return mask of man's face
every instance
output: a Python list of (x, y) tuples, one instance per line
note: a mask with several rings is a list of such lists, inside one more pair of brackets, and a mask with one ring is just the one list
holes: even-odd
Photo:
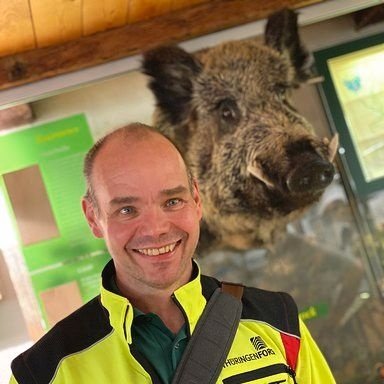
[(92, 175), (92, 184), (98, 206), (97, 213), (89, 201), (83, 200), (83, 209), (95, 236), (104, 238), (115, 264), (118, 284), (128, 288), (170, 288), (175, 289), (184, 284), (190, 279), (192, 268), (191, 260), (197, 244), (199, 235), (199, 223), (202, 213), (199, 194), (196, 184), (191, 192), (185, 167), (180, 156), (172, 145), (162, 137), (152, 134), (146, 141), (136, 141), (131, 145), (122, 142), (121, 137), (113, 138), (105, 144), (96, 157)]

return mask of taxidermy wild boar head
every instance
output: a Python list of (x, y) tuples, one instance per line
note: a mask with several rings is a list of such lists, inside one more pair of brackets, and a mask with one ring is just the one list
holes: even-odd
[(160, 47), (144, 54), (143, 69), (150, 78), (149, 85), (155, 96), (157, 103), (154, 125), (162, 132), (173, 140), (183, 154), (200, 186), (204, 209), (200, 249), (213, 248), (247, 249), (251, 247), (267, 246), (273, 243), (276, 234), (284, 229), (287, 223), (299, 217), (307, 207), (317, 201), (334, 176), (333, 160), (338, 146), (337, 137), (331, 140), (318, 138), (313, 133), (310, 125), (291, 104), (289, 96), (291, 90), (309, 77), (309, 55), (300, 42), (297, 27), (297, 15), (292, 11), (285, 9), (270, 16), (266, 27), (264, 44), (253, 39), (229, 42), (192, 54), (174, 46)]

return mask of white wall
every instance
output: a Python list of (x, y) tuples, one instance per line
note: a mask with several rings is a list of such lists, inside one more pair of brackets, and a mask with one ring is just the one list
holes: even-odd
[(121, 126), (130, 122), (138, 121), (150, 124), (154, 105), (154, 100), (152, 94), (146, 86), (146, 77), (138, 71), (133, 71), (121, 76), (86, 86), (74, 91), (67, 92), (32, 103), (32, 108), (36, 118), (36, 122), (40, 123), (79, 113), (85, 113), (93, 135), (96, 140), (108, 131)]

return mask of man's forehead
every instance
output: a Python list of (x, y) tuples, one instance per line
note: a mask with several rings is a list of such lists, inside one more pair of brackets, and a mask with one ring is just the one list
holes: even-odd
[(129, 177), (136, 177), (140, 175), (151, 176), (155, 178), (160, 174), (167, 175), (170, 179), (180, 178), (188, 180), (188, 174), (186, 166), (182, 158), (177, 149), (173, 147), (171, 143), (139, 143), (128, 148), (124, 143), (108, 143), (108, 147), (104, 148), (95, 159), (92, 178), (93, 180), (106, 181), (123, 179)]
[[(150, 179), (157, 183), (162, 183), (164, 188), (172, 188), (178, 185), (184, 185), (190, 188), (190, 180), (187, 168), (181, 155), (173, 144), (160, 134), (150, 132), (147, 136), (147, 140), (142, 140), (131, 142), (120, 135), (110, 138), (95, 159), (91, 177), (95, 192), (98, 190), (103, 190), (109, 194), (111, 193), (113, 188), (120, 184), (123, 190), (129, 183), (132, 188), (136, 183), (139, 187), (144, 177), (145, 182)], [(164, 180), (169, 181), (170, 185), (165, 185)]]
[(148, 131), (143, 135), (139, 135), (136, 133), (125, 133), (127, 134), (119, 133), (110, 137), (105, 143), (99, 152), (98, 157), (109, 156), (114, 156), (120, 153), (133, 154), (140, 151), (147, 150), (155, 154), (160, 152), (177, 154), (180, 155), (175, 146), (165, 137), (160, 133)]

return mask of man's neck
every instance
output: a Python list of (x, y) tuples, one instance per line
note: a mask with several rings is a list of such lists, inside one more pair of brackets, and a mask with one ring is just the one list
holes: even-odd
[(164, 323), (173, 333), (177, 333), (185, 322), (185, 318), (181, 310), (173, 298), (174, 292), (194, 278), (195, 272), (198, 273), (191, 260), (191, 263), (178, 278), (171, 283), (160, 286), (152, 285), (138, 279), (134, 279), (126, 273), (124, 274), (121, 269), (116, 269), (116, 283), (122, 295), (128, 299), (134, 307), (145, 313), (154, 313), (159, 316)]
[(147, 289), (145, 293), (141, 290), (137, 289), (128, 289), (122, 283), (117, 280), (116, 283), (120, 292), (123, 296), (128, 298), (132, 305), (144, 313), (154, 313), (160, 317), (163, 322), (173, 333), (177, 333), (185, 322), (184, 317), (180, 309), (172, 298), (173, 293), (175, 289), (172, 287), (168, 289)]
[(170, 295), (162, 297), (156, 296), (150, 297), (146, 296), (144, 301), (142, 298), (136, 299), (129, 298), (132, 304), (135, 308), (137, 308), (144, 313), (148, 313), (149, 312), (154, 313), (159, 316), (165, 325), (175, 334), (177, 333), (185, 322), (184, 317), (180, 309)]

